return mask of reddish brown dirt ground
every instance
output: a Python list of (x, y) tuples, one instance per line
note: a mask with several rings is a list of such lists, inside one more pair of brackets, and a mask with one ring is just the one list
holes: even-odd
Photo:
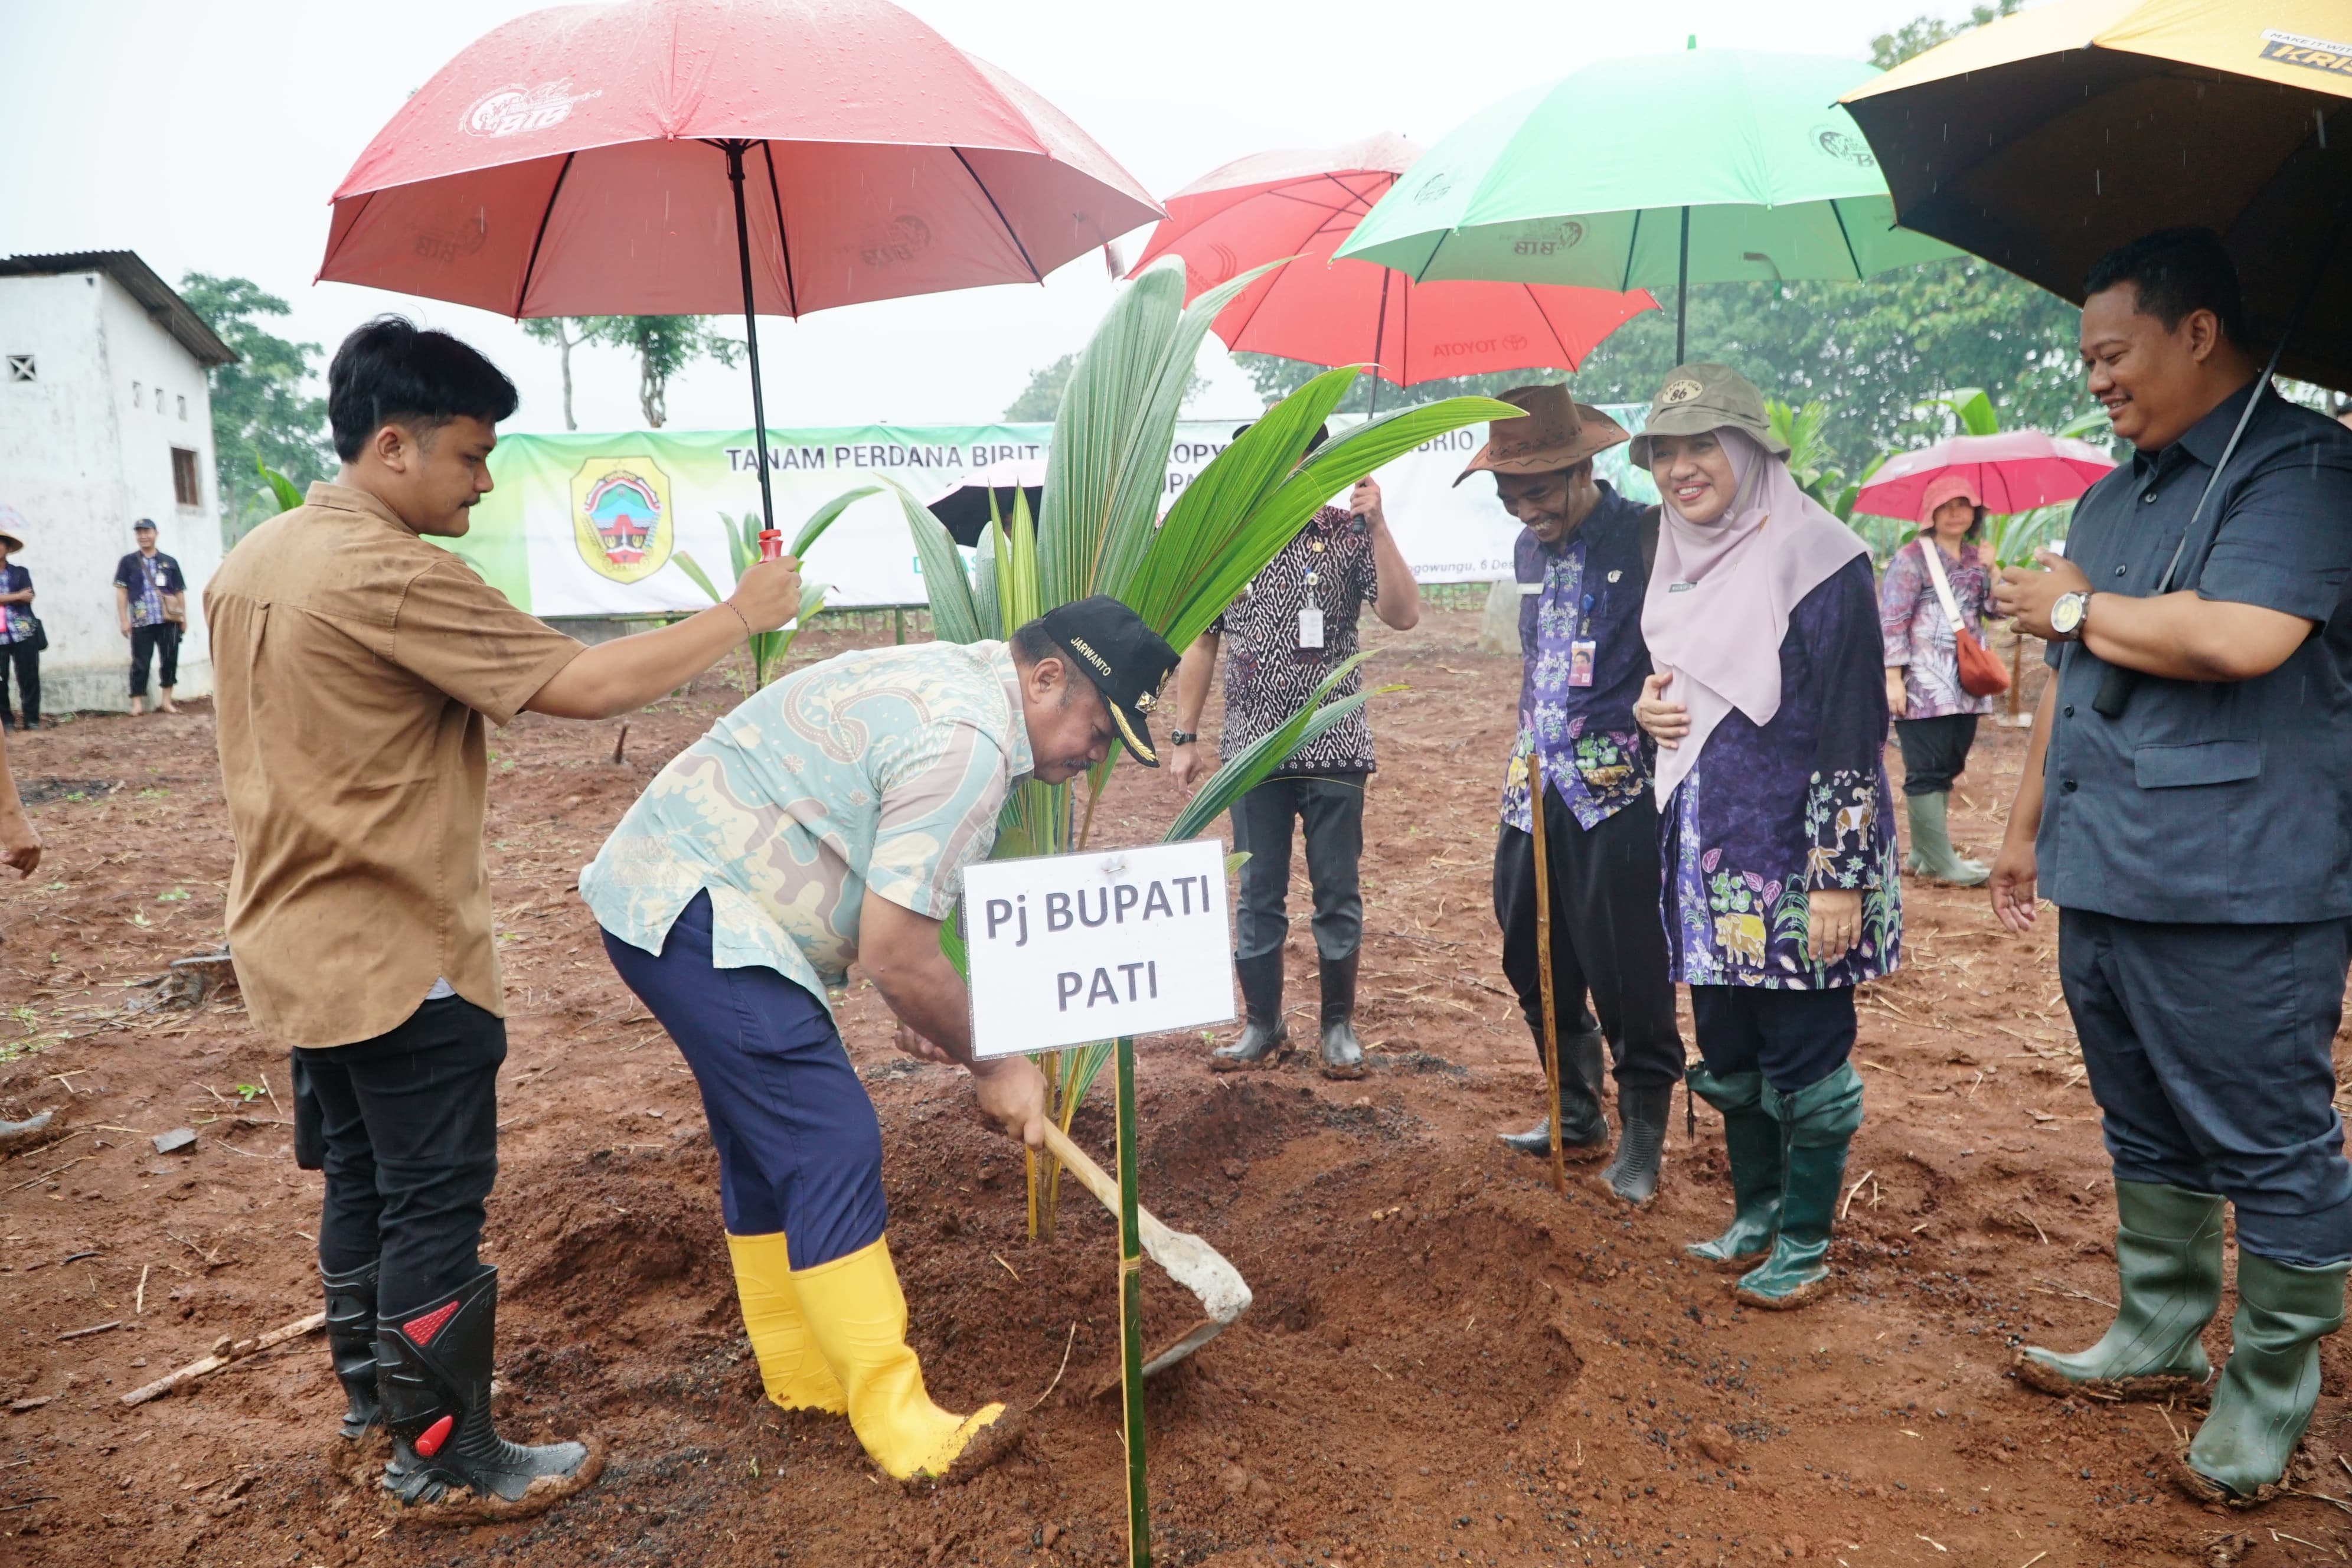
[[(1384, 763), (1370, 802), (1363, 1032), (1380, 1069), (1361, 1084), (1325, 1083), (1305, 1064), (1219, 1080), (1196, 1033), (1141, 1047), (1145, 1201), (1226, 1252), (1258, 1293), (1242, 1323), (1152, 1388), (1150, 1448), (1158, 1556), (1169, 1563), (1957, 1563), (2010, 1568), (2341, 1560), (2352, 1521), (2328, 1502), (2294, 1498), (2255, 1517), (2200, 1511), (2159, 1479), (2168, 1417), (2151, 1406), (2059, 1403), (2020, 1388), (2007, 1370), (2020, 1337), (2087, 1343), (2113, 1291), (2107, 1170), (2053, 969), (2053, 920), (2021, 941), (1996, 929), (1980, 895), (1906, 884), (1906, 966), (1864, 994), (1860, 1055), (1871, 1092), (1831, 1298), (1790, 1316), (1746, 1312), (1676, 1249), (1721, 1226), (1729, 1197), (1715, 1118), (1676, 1126), (1656, 1207), (1628, 1215), (1580, 1174), (1564, 1200), (1492, 1137), (1534, 1112), (1541, 1077), (1497, 972), (1487, 869), (1517, 664), (1475, 651), (1475, 614), (1454, 609), (1382, 646), (1374, 722)], [(528, 718), (495, 739), (491, 859), (512, 1022), (488, 1255), (506, 1271), (500, 1369), (509, 1433), (603, 1435), (613, 1458), (595, 1489), (541, 1521), (447, 1534), (403, 1532), (327, 1461), (337, 1392), (316, 1338), (245, 1360), (189, 1393), (126, 1410), (120, 1394), (210, 1348), (313, 1311), (317, 1180), (289, 1158), (283, 1055), (236, 1009), (125, 1011), (169, 961), (216, 940), (230, 854), (205, 716), (89, 719), (8, 742), (49, 848), (37, 876), (0, 891), (1, 1116), (61, 1107), (70, 1137), (0, 1167), (0, 1401), (1, 1563), (424, 1563), (1108, 1564), (1124, 1534), (1116, 1403), (1088, 1398), (1117, 1347), (1110, 1224), (1073, 1188), (1055, 1242), (1025, 1240), (1018, 1155), (976, 1122), (958, 1073), (898, 1058), (880, 1003), (854, 979), (845, 1033), (883, 1114), (896, 1248), (933, 1393), (951, 1406), (1044, 1398), (1020, 1453), (968, 1486), (916, 1496), (877, 1480), (845, 1425), (760, 1404), (720, 1240), (715, 1164), (690, 1078), (606, 964), (572, 881), (629, 799), (732, 695), (710, 679), (634, 721), (625, 763), (611, 763), (615, 729)], [(2301, 1486), (2352, 1492), (2352, 1345), (2331, 1342)], [(2023, 750), (2020, 731), (1987, 729), (1955, 813), (1962, 841), (1989, 858)], [(1128, 767), (1113, 787), (1107, 839), (1155, 840), (1177, 798), (1167, 780)], [(1189, 1299), (1148, 1274), (1151, 1337), (1182, 1325)], [(1292, 1007), (1312, 1006), (1312, 951), (1301, 922), (1291, 941)], [(159, 1156), (148, 1137), (187, 1125), (194, 1152)], [(1107, 1148), (1099, 1103), (1080, 1117), (1081, 1141)], [(873, 639), (825, 632), (804, 655)]]

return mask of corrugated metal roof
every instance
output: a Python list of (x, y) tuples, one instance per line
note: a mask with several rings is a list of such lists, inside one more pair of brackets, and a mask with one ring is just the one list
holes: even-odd
[(54, 276), (89, 272), (104, 272), (129, 291), (151, 317), (206, 368), (236, 363), (240, 358), (184, 300), (132, 251), (118, 250), (48, 255), (21, 255), (0, 259), (0, 276)]

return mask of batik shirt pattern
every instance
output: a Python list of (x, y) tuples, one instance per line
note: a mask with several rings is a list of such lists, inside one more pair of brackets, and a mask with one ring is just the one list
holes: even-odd
[[(1521, 591), (1519, 622), (1523, 665), (1517, 730), (1502, 791), (1502, 821), (1529, 832), (1529, 757), (1540, 739), (1546, 783), (1570, 808), (1580, 826), (1590, 830), (1650, 789), (1653, 771), (1631, 709), (1651, 668), (1639, 625), (1645, 580), (1640, 560), (1643, 508), (1618, 495), (1604, 482), (1593, 511), (1567, 538), (1549, 547), (1523, 528), (1515, 549), (1515, 574)], [(1579, 642), (1591, 643), (1591, 684), (1576, 685), (1573, 673)]]
[[(1890, 790), (1883, 763), (1888, 721), (1869, 563), (1859, 556), (1811, 592), (1793, 610), (1780, 650), (1781, 701), (1770, 722), (1759, 727), (1736, 709), (1719, 721), (1662, 812), (1661, 837), (1666, 872), (1664, 906), (1673, 978), (1679, 983), (1804, 990), (1845, 987), (1894, 972), (1900, 959), (1899, 870)], [(1857, 945), (1825, 966), (1810, 958), (1806, 937), (1811, 894), (1833, 889), (1863, 892)]]
[(663, 769), (581, 875), (580, 890), (604, 930), (640, 949), (659, 954), (672, 922), (698, 892), (710, 894), (717, 968), (769, 966), (824, 1001), (856, 957), (862, 901), (867, 889), (919, 915), (945, 920), (961, 896), (962, 868), (989, 853), (1008, 790), (1033, 769), (1014, 667), (1003, 642), (936, 643), (846, 654), (803, 669), (749, 698)]
[[(1378, 597), (1377, 572), (1367, 527), (1345, 508), (1324, 506), (1207, 628), (1223, 639), (1225, 703), (1218, 739), (1220, 760), (1228, 762), (1288, 721), (1338, 666), (1359, 652), (1360, 609)], [(1374, 771), (1372, 739), (1361, 705), (1286, 761), (1282, 773), (1362, 773)], [(1319, 649), (1299, 648), (1299, 612), (1311, 605), (1321, 610), (1325, 642)], [(1361, 689), (1360, 669), (1336, 686), (1327, 702), (1353, 695)]]
[[(1880, 588), (1879, 605), (1885, 667), (1904, 669), (1907, 720), (1992, 712), (1996, 698), (1969, 694), (1959, 684), (1956, 637), (1949, 619), (1945, 614), (1922, 552), (1937, 547), (1922, 538), (1897, 550), (1888, 563)], [(1967, 628), (1982, 643), (1986, 635), (1985, 618), (1991, 595), (1990, 564), (1978, 544), (1964, 544), (1958, 563), (1946, 562), (1946, 576)]]

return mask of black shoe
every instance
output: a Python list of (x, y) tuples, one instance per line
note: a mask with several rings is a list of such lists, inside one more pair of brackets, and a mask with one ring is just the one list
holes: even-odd
[(1289, 1034), (1282, 1014), (1283, 979), (1283, 952), (1278, 948), (1270, 952), (1235, 962), (1236, 973), (1244, 1000), (1245, 1025), (1239, 1037), (1213, 1052), (1210, 1064), (1213, 1071), (1228, 1071), (1262, 1065), (1271, 1056), (1278, 1062), (1289, 1054)]
[(372, 1261), (357, 1268), (339, 1273), (320, 1269), (325, 1296), (326, 1333), (331, 1360), (347, 1398), (347, 1410), (341, 1423), (341, 1436), (356, 1442), (381, 1423), (376, 1351), (378, 1263)]
[(590, 1485), (601, 1469), (602, 1451), (576, 1442), (526, 1447), (503, 1440), (493, 1428), (490, 1407), (498, 1270), (486, 1266), (479, 1276), (439, 1300), (378, 1322), (377, 1346), (383, 1419), (394, 1440), (394, 1456), (383, 1482), (403, 1504), (471, 1503), (457, 1511), (476, 1519), (519, 1517), (537, 1511)]
[[(1510, 1149), (1540, 1159), (1548, 1159), (1549, 1154), (1549, 1120), (1547, 1116), (1527, 1131), (1498, 1134), (1498, 1141)], [(1563, 1153), (1566, 1161), (1580, 1163), (1595, 1160), (1608, 1153), (1611, 1145), (1605, 1122), (1582, 1140), (1563, 1136)]]
[(1657, 1193), (1662, 1152), (1671, 1109), (1673, 1084), (1620, 1088), (1618, 1098), (1621, 1123), (1617, 1155), (1598, 1177), (1619, 1199), (1636, 1206), (1646, 1205)]
[(1340, 960), (1321, 959), (1319, 972), (1321, 993), (1320, 1030), (1320, 1072), (1327, 1079), (1351, 1080), (1365, 1077), (1369, 1068), (1352, 1025), (1360, 949)]

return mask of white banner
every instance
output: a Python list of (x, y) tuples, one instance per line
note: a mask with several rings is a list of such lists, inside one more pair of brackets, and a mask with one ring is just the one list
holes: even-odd
[[(750, 433), (663, 432), (511, 437), (502, 439), (490, 458), (496, 487), (475, 510), (469, 535), (449, 544), (519, 605), (542, 616), (643, 615), (700, 609), (709, 602), (674, 561), (686, 552), (723, 589), (733, 580), (726, 520), (760, 511), (758, 464)], [(773, 432), (769, 455), (775, 518), (788, 539), (815, 509), (845, 490), (887, 476), (927, 501), (985, 467), (1042, 460), (1051, 427), (1043, 424), (924, 427), (858, 426)], [(1436, 438), (1376, 471), (1391, 527), (1417, 579), (1426, 584), (1490, 581), (1509, 575), (1518, 524), (1500, 509), (1489, 476), (1454, 483), (1486, 438), (1483, 424)], [(827, 603), (843, 607), (924, 604), (928, 598), (903, 516), (894, 500), (877, 495), (850, 508), (809, 554), (806, 577), (831, 586)], [(1163, 507), (1232, 440), (1233, 422), (1182, 421), (1171, 453)], [(1656, 499), (1646, 474), (1631, 473), (1621, 444), (1600, 459), (1600, 475), (1644, 502)], [(1621, 423), (1638, 430), (1643, 407), (1611, 407)]]

